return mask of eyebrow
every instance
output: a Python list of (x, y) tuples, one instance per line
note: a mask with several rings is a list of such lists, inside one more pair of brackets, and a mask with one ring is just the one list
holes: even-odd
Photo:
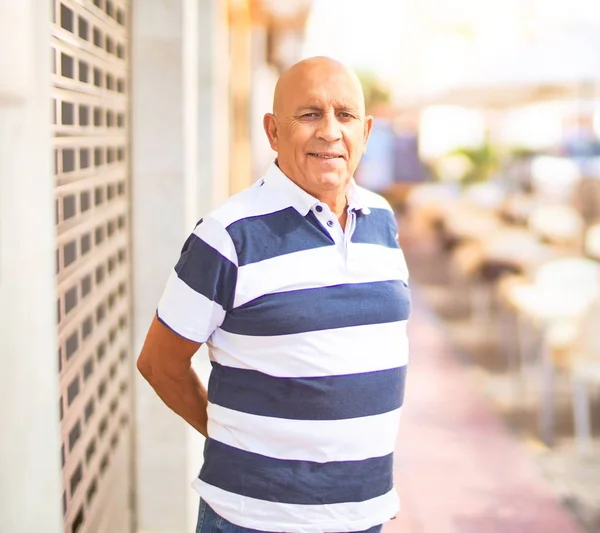
[(310, 105), (306, 106), (302, 106), (298, 107), (295, 111), (296, 114), (306, 111), (322, 111), (323, 108), (321, 106), (313, 105)]
[[(343, 104), (334, 104), (334, 107), (337, 112), (349, 112), (355, 114), (359, 113), (358, 109), (355, 107)], [(303, 112), (310, 111), (323, 111), (323, 107), (318, 105), (308, 105), (299, 107), (295, 110), (295, 114), (299, 114)]]

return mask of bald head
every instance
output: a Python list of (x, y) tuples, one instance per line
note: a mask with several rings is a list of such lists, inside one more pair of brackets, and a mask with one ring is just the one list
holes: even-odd
[(356, 102), (362, 115), (364, 115), (364, 96), (362, 86), (356, 74), (342, 63), (329, 57), (321, 56), (305, 59), (295, 64), (282, 73), (275, 87), (273, 103), (273, 114), (280, 115), (286, 109), (286, 105), (300, 98), (304, 98), (315, 88), (334, 83), (340, 86), (345, 86), (347, 91)]

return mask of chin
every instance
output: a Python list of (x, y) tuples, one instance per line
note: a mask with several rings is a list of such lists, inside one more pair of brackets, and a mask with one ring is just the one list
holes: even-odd
[(316, 177), (318, 182), (323, 186), (329, 188), (335, 188), (345, 184), (349, 181), (349, 177), (345, 173), (333, 172), (324, 172), (317, 176)]

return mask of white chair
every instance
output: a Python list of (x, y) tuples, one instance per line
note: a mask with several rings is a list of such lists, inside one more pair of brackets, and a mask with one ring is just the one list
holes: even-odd
[(547, 262), (540, 266), (535, 272), (533, 278), (534, 284), (538, 286), (541, 290), (550, 291), (559, 291), (566, 295), (570, 295), (567, 301), (574, 302), (580, 296), (590, 298), (598, 289), (599, 280), (598, 275), (600, 265), (598, 262), (582, 257), (568, 257)]
[(516, 283), (507, 289), (507, 300), (518, 314), (519, 326), (517, 334), (519, 338), (519, 356), (521, 370), (531, 354), (527, 352), (529, 345), (524, 337), (524, 329), (531, 324), (541, 332), (542, 339), (541, 352), (538, 356), (542, 378), (542, 407), (540, 413), (540, 428), (544, 441), (550, 445), (553, 439), (554, 411), (554, 379), (555, 353), (574, 344), (577, 333), (576, 325), (585, 314), (593, 301), (600, 296), (600, 263), (581, 257), (571, 257), (549, 261), (538, 268), (533, 275), (531, 283)]
[(454, 204), (459, 197), (461, 191), (457, 183), (424, 183), (414, 186), (408, 193), (406, 199), (406, 205), (410, 221), (417, 230), (430, 230), (440, 221), (449, 206)]
[(600, 260), (600, 224), (594, 224), (587, 229), (584, 239), (584, 251), (586, 255), (596, 260)]
[(507, 195), (500, 210), (503, 217), (512, 222), (518, 224), (525, 224), (531, 214), (540, 202), (533, 195), (520, 191), (514, 191)]
[(581, 453), (589, 453), (592, 449), (592, 439), (589, 396), (591, 386), (600, 386), (600, 298), (596, 298), (578, 327), (578, 338), (572, 354), (571, 370), (573, 393), (573, 404), (576, 440), (578, 448)]
[(557, 258), (558, 254), (557, 250), (541, 242), (532, 232), (520, 227), (503, 227), (498, 231), (490, 234), (483, 244), (484, 260), (492, 262), (503, 263), (514, 266), (514, 270), (525, 273), (549, 260)]
[(466, 241), (457, 245), (452, 252), (450, 258), (450, 272), (455, 286), (458, 290), (459, 297), (464, 297), (470, 313), (477, 312), (476, 316), (483, 321), (485, 319), (481, 315), (481, 310), (477, 308), (478, 301), (476, 296), (474, 296), (477, 292), (477, 287), (480, 283), (480, 270), (482, 262), (482, 244), (478, 241)]
[(532, 186), (535, 194), (538, 198), (556, 202), (568, 202), (573, 199), (577, 186), (581, 179), (581, 173), (578, 166), (574, 161), (564, 158), (549, 156), (538, 156), (531, 161), (531, 176)]
[(474, 240), (483, 241), (500, 228), (502, 227), (502, 222), (494, 212), (472, 205), (463, 200), (459, 203), (455, 204), (444, 213), (443, 220), (445, 230), (450, 237), (458, 242), (469, 240)]
[(466, 186), (461, 196), (469, 203), (480, 208), (492, 211), (496, 211), (499, 210), (507, 196), (507, 190), (499, 184), (494, 182), (485, 182), (483, 183), (477, 183)]
[(547, 204), (536, 207), (531, 213), (528, 221), (528, 225), (531, 231), (547, 242), (568, 247), (579, 250), (583, 235), (584, 222), (582, 218), (575, 208), (569, 205), (555, 204)]

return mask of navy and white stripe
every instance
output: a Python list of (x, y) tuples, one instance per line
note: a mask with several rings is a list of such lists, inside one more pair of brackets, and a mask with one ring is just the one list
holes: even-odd
[(213, 368), (208, 387), (208, 432), (203, 469), (194, 485), (214, 511), (235, 524), (263, 531), (306, 533), (361, 531), (388, 520), (397, 512), (398, 501), (393, 487), (392, 458), (403, 401), (408, 353), (406, 323), (411, 309), (405, 260), (397, 242), (397, 230), (393, 213), (385, 200), (352, 184), (348, 189), (350, 234), (345, 237), (324, 223), (332, 216), (327, 207), (291, 182), (273, 165), (263, 180), (233, 198), (200, 222), (185, 244), (157, 309), (161, 322), (188, 339), (208, 343)]
[(213, 404), (249, 414), (264, 416), (280, 419), (313, 420), (339, 420), (372, 416), (389, 412), (401, 407), (404, 394), (404, 384), (406, 367), (401, 367), (349, 375), (291, 378), (274, 377), (257, 371), (225, 367), (213, 362), (213, 368), (209, 383), (208, 401)]

